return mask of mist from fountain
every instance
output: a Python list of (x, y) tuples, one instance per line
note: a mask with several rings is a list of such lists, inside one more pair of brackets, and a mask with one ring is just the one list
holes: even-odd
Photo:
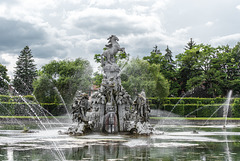
[[(20, 125), (20, 127), (25, 127), (25, 124), (20, 122), (20, 121), (17, 120), (19, 119), (13, 118), (18, 125)], [(8, 112), (9, 116), (11, 116), (11, 111), (9, 111), (0, 101), (0, 105)], [(7, 117), (7, 119), (8, 119), (8, 118)]]
[(54, 91), (55, 89), (60, 98), (64, 106), (66, 111), (69, 118), (70, 120), (71, 118), (71, 116), (69, 111), (64, 100), (57, 87), (54, 87)]
[[(22, 100), (32, 112), (33, 114), (33, 115), (27, 111), (30, 117), (34, 120), (35, 120), (34, 116), (35, 116), (40, 124), (37, 123), (38, 126), (41, 130), (48, 131), (48, 130), (37, 114), (35, 110), (33, 108), (23, 96), (13, 87), (13, 89)], [(55, 143), (57, 142), (52, 141), (53, 146), (54, 144), (54, 149), (55, 149), (57, 153), (56, 155), (52, 149), (50, 149), (52, 153), (55, 157), (57, 159), (58, 157), (58, 160), (66, 160), (66, 159), (62, 151), (59, 149), (57, 144)], [(47, 121), (51, 128), (51, 122), (50, 124), (49, 120), (45, 114), (44, 112), (44, 115)], [(9, 82), (1, 77), (4, 81), (5, 82), (9, 85), (10, 85), (10, 82)]]
[(227, 119), (230, 105), (230, 103), (232, 95), (232, 90), (231, 90), (228, 92), (227, 99), (224, 104), (223, 107), (223, 118), (225, 118), (224, 126), (222, 127), (226, 128), (227, 123)]
[[(232, 161), (232, 159), (229, 147), (228, 142), (228, 136), (226, 134), (225, 132), (225, 135), (224, 136), (226, 145), (225, 149), (227, 156), (226, 160), (228, 161)], [(226, 129), (224, 129), (225, 131), (226, 132)]]
[[(178, 101), (174, 106), (169, 113), (168, 112), (167, 118), (171, 115), (173, 111), (184, 97), (185, 97), (186, 94), (184, 94)], [(166, 119), (162, 122), (163, 125)]]

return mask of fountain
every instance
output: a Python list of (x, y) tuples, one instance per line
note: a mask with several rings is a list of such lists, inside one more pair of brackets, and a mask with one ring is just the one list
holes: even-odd
[[(144, 92), (141, 92), (133, 101), (121, 84), (120, 74), (121, 70), (116, 62), (115, 56), (118, 51), (124, 52), (125, 48), (120, 48), (117, 37), (113, 35), (108, 39), (110, 43), (106, 45), (107, 49), (103, 53), (101, 62), (104, 73), (104, 78), (98, 91), (90, 96), (80, 91), (77, 91), (72, 106), (72, 112), (71, 116), (73, 124), (62, 124), (67, 122), (65, 120), (61, 122), (55, 117), (50, 121), (46, 115), (44, 119), (39, 118), (37, 110), (49, 113), (38, 104), (36, 108), (25, 98), (19, 95), (26, 106), (32, 113), (31, 114), (36, 117), (35, 121), (28, 120), (28, 124), (37, 124), (36, 129), (31, 128), (31, 130), (21, 122), (22, 120), (15, 119), (15, 124), (19, 122), (19, 126), (25, 126), (24, 131), (13, 129), (7, 129), (1, 121), (0, 126), (0, 160), (240, 160), (240, 147), (238, 143), (240, 138), (240, 127), (237, 125), (229, 125), (227, 129), (222, 130), (222, 126), (213, 125), (209, 126), (205, 123), (201, 126), (185, 124), (179, 121), (164, 120), (162, 124), (156, 122), (156, 126), (150, 125), (149, 120), (150, 109)], [(224, 110), (225, 126), (232, 91), (230, 92)], [(164, 135), (156, 135), (161, 128), (165, 128)], [(141, 134), (136, 136), (130, 135), (124, 135), (129, 133), (136, 134)], [(169, 117), (173, 110), (165, 115)], [(220, 106), (212, 115), (217, 111), (224, 106)], [(70, 134), (68, 135), (57, 135), (60, 134)], [(4, 106), (0, 101), (0, 106)], [(203, 109), (204, 107), (198, 109)]]
[(223, 118), (225, 118), (225, 122), (224, 123), (223, 128), (226, 128), (227, 123), (227, 119), (229, 110), (230, 103), (232, 94), (232, 90), (230, 90), (227, 96), (227, 100), (225, 102), (223, 106)]
[(125, 90), (121, 84), (120, 72), (120, 68), (116, 62), (116, 54), (120, 51), (125, 53), (125, 49), (120, 47), (118, 43), (119, 39), (115, 35), (111, 35), (108, 39), (108, 44), (106, 45), (106, 49), (101, 56), (101, 63), (104, 73), (104, 77), (102, 81), (101, 85), (98, 91), (91, 95), (90, 99), (87, 94), (80, 91), (77, 91), (72, 107), (72, 118), (73, 124), (66, 133), (73, 135), (81, 135), (85, 133), (92, 132), (101, 132), (113, 134), (113, 133), (126, 132), (134, 133), (139, 134), (151, 134), (153, 129), (149, 122), (149, 118), (150, 108), (144, 92), (142, 92), (137, 96), (135, 100), (132, 100), (130, 95)]

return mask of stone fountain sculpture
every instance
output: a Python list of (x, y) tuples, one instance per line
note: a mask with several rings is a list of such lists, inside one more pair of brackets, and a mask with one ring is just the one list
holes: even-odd
[(111, 35), (108, 39), (108, 44), (106, 45), (106, 49), (101, 56), (101, 63), (104, 73), (104, 77), (102, 81), (101, 85), (98, 91), (93, 94), (90, 99), (89, 99), (87, 94), (80, 91), (78, 91), (74, 99), (72, 107), (72, 116), (73, 124), (68, 130), (67, 134), (77, 135), (81, 135), (85, 133), (92, 132), (117, 133), (120, 132), (128, 132), (140, 134), (148, 134), (152, 133), (152, 128), (149, 122), (149, 118), (150, 108), (144, 92), (140, 93), (133, 101), (131, 97), (125, 90), (121, 84), (120, 73), (120, 67), (117, 65), (115, 57), (118, 51), (125, 52), (125, 49), (120, 47), (118, 43), (119, 39), (115, 35)]

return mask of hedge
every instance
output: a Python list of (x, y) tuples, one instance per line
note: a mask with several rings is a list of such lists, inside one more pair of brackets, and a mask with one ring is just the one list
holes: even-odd
[[(59, 103), (40, 103), (40, 104), (36, 101), (35, 97), (31, 95), (22, 96), (16, 96), (0, 95), (0, 115), (7, 116), (29, 116), (29, 115), (33, 116), (36, 114), (39, 116), (47, 115), (51, 115), (51, 114), (55, 116), (61, 115), (66, 113), (66, 110), (63, 104)], [(47, 110), (49, 113), (44, 112)]]
[(25, 101), (21, 98), (23, 98), (29, 101), (35, 101), (36, 103), (36, 100), (34, 96), (30, 95), (26, 95), (21, 97), (22, 96), (14, 96), (4, 95), (0, 95), (0, 102), (23, 102)]
[[(162, 99), (154, 98), (147, 98), (149, 99), (150, 107), (153, 109), (158, 109), (167, 111), (172, 112), (180, 116), (191, 117), (211, 117), (209, 116), (216, 117), (222, 117), (223, 115), (223, 108), (220, 108), (225, 105), (224, 103), (226, 100), (226, 98), (204, 98), (188, 97), (184, 98), (176, 97), (169, 97), (167, 98), (160, 98)], [(240, 117), (240, 98), (231, 98), (231, 102), (229, 110), (229, 117)]]
[[(217, 104), (221, 104), (225, 102), (226, 100), (226, 98), (218, 98), (220, 97), (214, 98), (206, 98), (190, 97), (172, 97), (160, 98), (150, 97), (148, 98), (150, 102), (156, 104), (156, 103), (165, 104), (177, 104), (181, 101), (182, 101), (186, 104), (195, 104), (199, 102), (201, 104), (212, 104), (216, 103)], [(235, 98), (236, 99), (240, 99), (240, 98)], [(234, 99), (234, 98), (230, 98), (233, 99)]]
[[(227, 98), (204, 98), (188, 97), (184, 98), (176, 97), (161, 98), (161, 99), (150, 97), (152, 98), (148, 98), (149, 104), (152, 109), (159, 109), (172, 112), (181, 116), (194, 117), (210, 117), (214, 113), (213, 117), (223, 117), (223, 108), (218, 107), (223, 106), (223, 105)], [(0, 115), (29, 115), (31, 112), (30, 106), (36, 111), (38, 115), (43, 115), (43, 111), (42, 107), (48, 111), (53, 115), (57, 116), (66, 113), (66, 111), (63, 104), (55, 103), (40, 103), (39, 105), (34, 96), (30, 95), (24, 96), (23, 97), (26, 101), (26, 102), (19, 96), (0, 95)], [(231, 98), (231, 102), (229, 112), (229, 116), (236, 117), (240, 117), (240, 98)], [(217, 111), (218, 108), (220, 109)]]

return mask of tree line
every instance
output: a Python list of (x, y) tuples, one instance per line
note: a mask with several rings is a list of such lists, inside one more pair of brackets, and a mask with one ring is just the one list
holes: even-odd
[[(172, 52), (168, 46), (163, 53), (156, 45), (151, 52), (142, 58), (132, 58), (125, 67), (120, 59), (128, 59), (130, 55), (124, 56), (120, 54), (119, 64), (124, 66), (121, 76), (123, 87), (133, 96), (144, 90), (148, 97), (192, 97), (224, 97), (229, 90), (233, 90), (235, 95), (239, 95), (240, 91), (240, 41), (232, 48), (228, 45), (213, 47), (207, 44), (196, 44), (191, 38), (185, 47), (183, 52), (177, 55), (173, 58)], [(9, 95), (9, 86), (12, 87), (11, 93), (17, 95), (35, 95), (38, 101), (42, 103), (55, 102), (60, 102), (64, 100), (66, 104), (70, 104), (77, 90), (88, 92), (93, 84), (100, 86), (102, 75), (99, 71), (93, 74), (89, 61), (79, 58), (72, 60), (54, 60), (49, 63), (42, 66), (40, 70), (37, 70), (30, 47), (26, 46), (21, 52), (16, 63), (13, 80), (10, 80), (7, 74), (7, 70), (5, 66), (0, 63), (0, 95)], [(94, 58), (97, 60), (98, 53)]]
[[(172, 52), (167, 45), (167, 47), (163, 53), (156, 45), (150, 54), (141, 58), (133, 58), (124, 69), (121, 75), (122, 79), (122, 84), (129, 93), (133, 95), (140, 92), (140, 90), (144, 90), (148, 97), (195, 97), (208, 98), (225, 97), (230, 90), (233, 90), (234, 96), (239, 96), (240, 92), (240, 41), (231, 49), (229, 45), (225, 45), (214, 47), (208, 44), (197, 44), (191, 39), (184, 48), (184, 52), (177, 55), (173, 58)], [(95, 73), (95, 83), (100, 85), (101, 79), (102, 78), (100, 73)]]
[(33, 56), (30, 48), (27, 45), (20, 53), (16, 63), (13, 80), (10, 80), (8, 75), (6, 67), (0, 64), (0, 84), (1, 86), (0, 91), (0, 95), (9, 95), (7, 94), (16, 95), (34, 95), (39, 103), (67, 103), (65, 104), (70, 105), (77, 90), (81, 90), (84, 92), (89, 91), (91, 86), (92, 74), (92, 69), (90, 65), (89, 61), (79, 58), (72, 60), (60, 60), (58, 61), (54, 60), (49, 63), (42, 66), (40, 70), (37, 70), (36, 65), (34, 62)]

